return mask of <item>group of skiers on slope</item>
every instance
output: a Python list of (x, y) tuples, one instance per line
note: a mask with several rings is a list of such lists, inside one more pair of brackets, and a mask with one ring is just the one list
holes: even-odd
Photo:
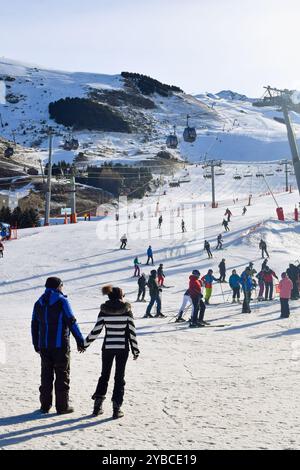
[(34, 306), (31, 325), (32, 342), (35, 350), (40, 356), (41, 360), (40, 413), (48, 414), (53, 404), (53, 383), (55, 378), (55, 405), (58, 415), (73, 413), (74, 409), (69, 403), (70, 375), (70, 331), (75, 338), (79, 352), (83, 353), (98, 336), (105, 326), (105, 335), (102, 348), (102, 371), (92, 398), (94, 400), (93, 415), (97, 416), (103, 413), (102, 405), (105, 399), (112, 367), (115, 359), (116, 365), (112, 398), (114, 419), (121, 418), (124, 414), (120, 408), (123, 402), (125, 381), (124, 379), (127, 360), (131, 349), (134, 359), (138, 359), (139, 351), (131, 305), (124, 301), (123, 291), (119, 287), (107, 286), (103, 287), (102, 294), (108, 296), (108, 301), (101, 305), (95, 326), (84, 340), (70, 304), (63, 292), (63, 282), (57, 277), (51, 277), (46, 280), (44, 293), (37, 301)]

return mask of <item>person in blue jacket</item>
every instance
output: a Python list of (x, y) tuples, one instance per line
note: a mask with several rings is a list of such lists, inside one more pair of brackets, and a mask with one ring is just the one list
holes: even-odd
[(52, 405), (52, 400), (53, 382), (55, 376), (55, 403), (57, 414), (73, 413), (74, 409), (69, 406), (70, 360), (70, 331), (75, 338), (79, 352), (84, 352), (84, 340), (72, 311), (71, 307), (66, 297), (62, 292), (63, 284), (60, 278), (54, 277), (49, 277), (45, 285), (46, 289), (44, 293), (37, 301), (34, 306), (31, 325), (32, 341), (35, 351), (40, 354), (41, 360), (41, 384), (39, 389), (40, 393), (41, 413), (48, 413)]
[(242, 313), (251, 313), (250, 305), (251, 293), (253, 284), (252, 283), (251, 275), (251, 271), (249, 267), (247, 267), (243, 273), (242, 272), (241, 279), (242, 287), (244, 295), (243, 307), (242, 308)]
[(151, 245), (150, 245), (147, 250), (147, 257), (148, 255), (147, 263), (145, 264), (149, 265), (149, 262), (151, 259), (152, 265), (154, 265), (153, 256), (153, 251)]
[(232, 274), (229, 279), (229, 284), (233, 292), (233, 294), (232, 303), (236, 303), (236, 298), (237, 300), (237, 302), (240, 303), (240, 291), (241, 279), (239, 275), (237, 273), (235, 269), (232, 272)]

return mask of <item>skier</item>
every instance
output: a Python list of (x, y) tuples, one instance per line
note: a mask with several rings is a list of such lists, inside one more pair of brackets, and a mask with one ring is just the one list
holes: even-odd
[(223, 241), (222, 234), (219, 234), (217, 238), (217, 243), (216, 250), (221, 249), (222, 249), (223, 245)]
[(202, 277), (201, 280), (204, 284), (205, 290), (206, 288), (205, 295), (205, 305), (209, 305), (210, 298), (212, 294), (212, 287), (213, 281), (219, 282), (219, 279), (218, 279), (213, 276), (213, 270), (211, 269), (209, 269), (207, 274)]
[(243, 217), (246, 213), (247, 211), (247, 209), (244, 205), (242, 213)]
[(133, 277), (137, 277), (138, 276), (139, 278), (140, 274), (140, 269), (139, 265), (141, 264), (138, 259), (138, 256), (136, 256), (134, 260), (134, 268), (135, 266), (134, 275)]
[(164, 283), (165, 275), (163, 271), (163, 264), (159, 264), (159, 267), (157, 271), (158, 279), (158, 284), (160, 287), (164, 287)]
[(0, 257), (3, 258), (4, 246), (1, 240), (0, 241)]
[[(192, 300), (193, 306), (193, 312), (190, 324), (190, 328), (202, 327), (208, 324), (207, 322), (204, 322), (205, 305), (202, 299), (203, 295), (201, 290), (202, 286), (200, 279), (200, 272), (197, 270), (192, 270), (192, 274), (189, 278), (189, 294)], [(200, 309), (199, 319), (198, 317), (199, 309)]]
[(210, 245), (210, 243), (206, 240), (205, 239), (204, 246), (204, 250), (206, 250), (208, 255), (208, 258), (212, 258), (213, 256), (211, 252)]
[(240, 303), (240, 289), (241, 279), (239, 275), (237, 273), (235, 269), (234, 269), (229, 279), (229, 284), (233, 292), (233, 294), (232, 303), (236, 303), (236, 297), (237, 299), (237, 303)]
[(119, 215), (117, 212), (115, 215), (115, 220), (118, 221), (119, 221)]
[(289, 264), (289, 268), (287, 270), (287, 274), (290, 280), (292, 281), (293, 285), (293, 289), (291, 294), (291, 298), (292, 300), (296, 300), (299, 299), (299, 283), (298, 285), (299, 279), (299, 269), (293, 264)]
[(185, 321), (182, 317), (185, 310), (188, 304), (192, 305), (191, 319), (193, 315), (193, 305), (192, 300), (190, 296), (189, 290), (187, 289), (184, 294), (182, 304), (179, 310), (179, 312), (175, 322), (180, 323), (178, 322), (183, 322)]
[(44, 414), (48, 413), (52, 405), (53, 380), (55, 375), (55, 403), (57, 414), (63, 414), (71, 413), (75, 410), (69, 406), (70, 362), (70, 342), (69, 337), (71, 332), (77, 343), (78, 351), (84, 352), (84, 340), (72, 311), (71, 307), (65, 295), (62, 293), (63, 283), (58, 277), (49, 277), (46, 281), (45, 285), (46, 289), (45, 292), (34, 305), (31, 325), (32, 341), (35, 351), (40, 354), (41, 362), (40, 411)]
[(86, 338), (84, 344), (86, 349), (99, 335), (105, 325), (106, 330), (102, 348), (102, 371), (95, 392), (92, 397), (94, 401), (93, 415), (96, 416), (103, 413), (102, 405), (106, 395), (113, 362), (115, 359), (115, 368), (114, 387), (112, 396), (113, 408), (113, 419), (122, 418), (124, 414), (121, 409), (123, 401), (125, 381), (124, 380), (126, 365), (129, 353), (129, 344), (133, 355), (133, 359), (137, 359), (139, 355), (139, 350), (136, 338), (136, 332), (130, 303), (124, 302), (124, 295), (122, 289), (109, 285), (102, 288), (103, 295), (107, 295), (109, 300), (101, 305), (97, 321), (93, 329)]
[(259, 291), (258, 298), (259, 301), (261, 301), (265, 298), (263, 296), (265, 287), (264, 276), (264, 269), (262, 269), (256, 276), (256, 277), (258, 280)]
[(121, 238), (121, 240), (120, 238), (121, 244), (120, 249), (126, 249), (127, 241), (127, 237), (125, 233)]
[(267, 265), (268, 262), (268, 258), (264, 259), (264, 260), (262, 264), (261, 270), (264, 270)]
[(137, 217), (137, 215), (135, 211), (134, 210), (133, 216), (135, 220)]
[(226, 282), (225, 278), (226, 276), (226, 270), (225, 259), (222, 259), (222, 261), (220, 263), (218, 267), (219, 267), (220, 278), (220, 282)]
[(242, 287), (244, 295), (244, 299), (242, 309), (242, 313), (251, 313), (250, 304), (251, 296), (252, 284), (252, 280), (250, 274), (250, 269), (248, 266), (243, 273), (242, 272), (241, 279)]
[(163, 220), (163, 218), (161, 214), (158, 220), (158, 227), (160, 230)]
[(230, 208), (227, 208), (224, 215), (226, 216), (227, 214), (227, 222), (230, 222), (230, 219), (232, 215), (232, 212), (228, 209)]
[(281, 308), (281, 317), (279, 318), (288, 318), (290, 315), (289, 304), (289, 300), (291, 297), (291, 295), (293, 287), (293, 283), (286, 273), (285, 272), (281, 274), (281, 279), (279, 283), (280, 298)]
[(260, 247), (262, 253), (262, 257), (263, 259), (266, 253), (267, 258), (269, 258), (269, 255), (267, 250), (267, 246), (266, 242), (262, 239), (261, 239), (259, 245), (259, 249)]
[(228, 220), (227, 222), (226, 219), (223, 219), (222, 226), (224, 226), (225, 231), (230, 231), (228, 224)]
[[(138, 280), (138, 284), (139, 288), (137, 298), (137, 302), (142, 301), (142, 302), (146, 302), (145, 298), (147, 281), (144, 273), (142, 273)], [(141, 300), (140, 297), (140, 296), (142, 296)]]
[(155, 302), (157, 311), (155, 317), (164, 317), (166, 316), (162, 314), (161, 309), (161, 294), (162, 290), (159, 286), (157, 280), (157, 272), (156, 270), (152, 270), (149, 277), (148, 282), (149, 291), (150, 295), (150, 301), (147, 307), (146, 312), (144, 316), (144, 318), (152, 318), (151, 311), (153, 306)]
[(152, 261), (152, 265), (154, 265), (153, 256), (153, 251), (151, 245), (150, 245), (147, 250), (147, 255), (148, 257), (146, 265), (150, 265), (149, 264), (150, 259)]
[(273, 296), (273, 278), (274, 276), (277, 280), (278, 278), (274, 271), (272, 271), (267, 265), (263, 273), (263, 277), (265, 285), (265, 301), (269, 300), (272, 300)]
[(183, 219), (182, 218), (181, 225), (182, 233), (186, 232), (185, 223)]
[(255, 270), (253, 262), (250, 262), (249, 265), (249, 270), (252, 282), (252, 287), (255, 288), (257, 287), (257, 283), (255, 278), (254, 280), (254, 277), (257, 273), (256, 268)]

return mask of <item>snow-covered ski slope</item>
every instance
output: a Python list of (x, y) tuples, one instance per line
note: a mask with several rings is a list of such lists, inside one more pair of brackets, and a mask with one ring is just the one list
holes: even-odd
[[(128, 134), (82, 131), (74, 133), (81, 143), (78, 151), (83, 151), (94, 165), (110, 160), (132, 163), (149, 158), (165, 147), (166, 136), (173, 131), (173, 125), (177, 125), (177, 134), (180, 140), (178, 149), (173, 154), (190, 161), (197, 161), (203, 157), (240, 161), (261, 161), (282, 159), (290, 155), (285, 125), (273, 119), (283, 116), (277, 109), (252, 107), (252, 100), (231, 99), (230, 93), (222, 93), (218, 96), (207, 93), (200, 94), (196, 97), (183, 93), (176, 93), (167, 99), (157, 95), (150, 96), (156, 106), (154, 110), (136, 109), (128, 105), (117, 109), (128, 118), (136, 121), (137, 112), (142, 122), (147, 123), (147, 132), (141, 124), (140, 131)], [(12, 140), (14, 136), (17, 142), (28, 148), (24, 156), (27, 162), (37, 163), (39, 158), (47, 159), (47, 137), (45, 131), (48, 125), (53, 126), (58, 135), (54, 139), (54, 161), (64, 160), (72, 161), (76, 152), (62, 150), (61, 145), (68, 132), (63, 126), (57, 125), (49, 119), (48, 106), (50, 102), (67, 97), (86, 97), (91, 90), (126, 90), (121, 75), (108, 75), (88, 73), (74, 73), (43, 69), (36, 66), (27, 65), (6, 59), (0, 59), (0, 77), (4, 78), (10, 77), (13, 81), (3, 81), (1, 88), (0, 111), (4, 127), (0, 127), (0, 133), (3, 137)], [(190, 125), (196, 127), (198, 136), (194, 144), (183, 142), (182, 134), (186, 123), (186, 114), (191, 116)], [(296, 134), (300, 138), (299, 116), (292, 113)], [(234, 98), (240, 98), (237, 93)], [(18, 102), (13, 102), (16, 97)]]
[[(219, 207), (211, 210), (201, 190), (203, 180), (199, 166), (192, 173), (192, 181), (175, 188), (166, 187), (167, 195), (161, 192), (129, 205), (130, 222), (123, 204), (118, 225), (113, 214), (99, 222), (83, 222), (76, 225), (43, 227), (19, 231), (19, 240), (5, 243), (5, 256), (1, 261), (0, 301), (1, 377), (1, 449), (10, 449), (247, 449), (300, 448), (298, 382), (300, 362), (298, 302), (291, 302), (291, 319), (279, 320), (279, 300), (263, 303), (252, 302), (252, 314), (241, 314), (241, 306), (232, 304), (227, 284), (214, 285), (212, 304), (206, 311), (206, 317), (213, 327), (190, 330), (186, 324), (177, 325), (172, 321), (179, 308), (192, 269), (198, 268), (204, 275), (211, 266), (217, 276), (219, 261), (225, 257), (229, 274), (234, 267), (240, 273), (251, 260), (258, 271), (261, 265), (258, 243), (262, 235), (267, 242), (270, 254), (270, 265), (278, 275), (299, 257), (300, 225), (292, 220), (292, 212), (299, 199), (298, 193), (277, 193), (276, 197), (288, 216), (284, 223), (275, 218), (275, 204), (271, 196), (255, 196), (245, 216), (240, 215), (246, 200), (241, 195), (235, 205), (230, 198), (234, 190), (229, 184), (223, 198), (218, 196)], [(110, 385), (102, 417), (91, 418), (92, 396), (100, 371), (102, 338), (94, 342), (84, 355), (78, 354), (72, 338), (71, 385), (71, 399), (76, 411), (72, 415), (59, 417), (54, 412), (47, 416), (38, 415), (39, 357), (31, 347), (30, 324), (33, 303), (42, 292), (45, 280), (50, 274), (61, 277), (83, 333), (87, 334), (93, 327), (102, 298), (99, 288), (108, 282), (122, 287), (132, 305), (141, 353), (138, 361), (128, 360), (124, 409), (125, 417), (117, 421), (111, 421)], [(163, 291), (163, 312), (168, 316), (163, 319), (143, 319), (146, 304), (136, 303), (137, 283), (133, 276), (133, 259), (137, 255), (143, 264), (146, 260), (146, 249), (150, 243), (153, 247), (156, 266), (164, 264), (167, 286), (173, 286)], [(230, 232), (224, 234), (224, 249), (209, 260), (203, 252), (203, 239), (209, 240), (214, 248), (226, 207), (230, 208), (233, 214)], [(119, 238), (126, 232), (128, 236), (128, 250), (119, 251)], [(157, 229), (156, 208), (164, 215), (161, 232)], [(181, 235), (181, 217), (185, 220), (187, 232)], [(142, 271), (148, 274), (152, 268), (142, 265)], [(135, 210), (138, 218), (131, 217)]]

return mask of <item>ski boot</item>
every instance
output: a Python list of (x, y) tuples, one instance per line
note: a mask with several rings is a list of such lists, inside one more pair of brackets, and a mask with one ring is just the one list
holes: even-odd
[(190, 322), (190, 323), (189, 327), (192, 328), (199, 328), (199, 324), (197, 323)]
[(120, 407), (120, 405), (119, 405), (115, 402), (113, 402), (113, 419), (118, 419), (124, 416), (124, 414)]
[(154, 316), (150, 314), (145, 314), (143, 318), (154, 318)]
[(102, 405), (105, 398), (104, 396), (96, 397), (93, 396), (94, 401), (93, 416), (98, 416), (99, 414), (103, 414), (103, 410)]
[(232, 304), (236, 303), (236, 299), (233, 299), (232, 302)]
[(203, 325), (201, 326), (208, 326), (211, 324), (209, 322), (202, 320), (203, 321), (199, 323)]
[(154, 316), (157, 318), (164, 318), (167, 316), (165, 315), (164, 314), (160, 312), (161, 313), (158, 313)]

